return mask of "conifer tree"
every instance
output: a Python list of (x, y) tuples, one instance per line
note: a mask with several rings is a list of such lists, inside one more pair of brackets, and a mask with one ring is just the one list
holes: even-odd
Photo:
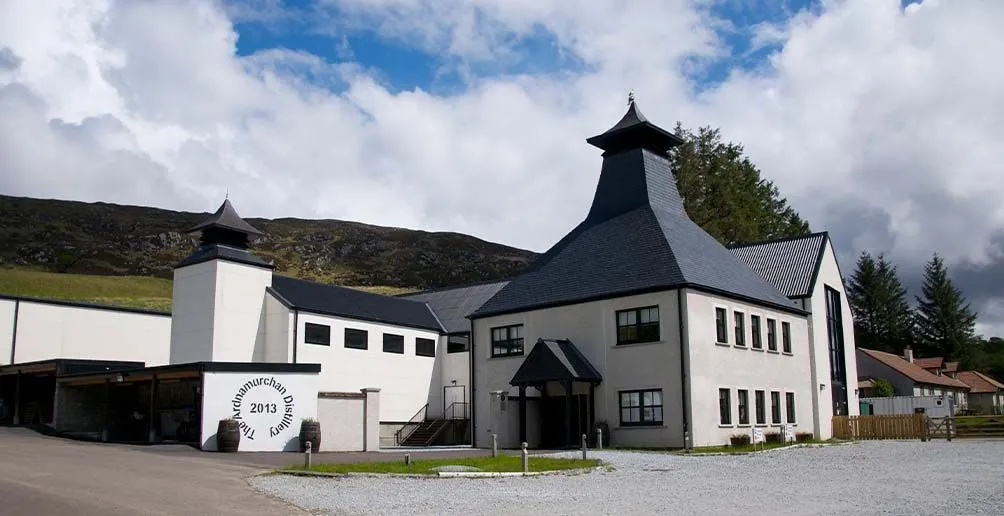
[(857, 345), (895, 353), (899, 353), (905, 345), (910, 343), (912, 336), (912, 315), (907, 299), (907, 292), (898, 277), (897, 268), (880, 253), (877, 260), (867, 253), (862, 252), (857, 261), (855, 269), (848, 283), (848, 296), (854, 316), (855, 326), (855, 338)]
[(917, 297), (918, 306), (915, 313), (916, 333), (919, 346), (923, 353), (929, 356), (940, 355), (959, 362), (962, 369), (970, 369), (974, 364), (976, 349), (975, 323), (977, 315), (971, 308), (959, 289), (955, 287), (949, 277), (943, 260), (937, 253), (925, 264), (922, 295)]

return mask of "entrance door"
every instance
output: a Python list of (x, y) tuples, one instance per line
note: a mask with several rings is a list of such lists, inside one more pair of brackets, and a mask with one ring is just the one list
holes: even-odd
[(444, 387), (444, 417), (448, 419), (469, 419), (466, 386), (462, 385), (450, 385)]
[(582, 434), (588, 426), (588, 396), (579, 394), (572, 396), (570, 409), (571, 433), (572, 442), (568, 443), (568, 434), (566, 428), (566, 400), (565, 396), (545, 397), (540, 399), (541, 448), (560, 448), (568, 446), (577, 447)]

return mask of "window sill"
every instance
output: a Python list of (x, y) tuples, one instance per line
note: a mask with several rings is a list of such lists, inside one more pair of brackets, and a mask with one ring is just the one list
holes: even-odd
[(793, 353), (791, 352), (782, 352), (782, 355), (789, 356), (793, 356)]
[(775, 350), (769, 350), (766, 352), (773, 354), (779, 354), (779, 352)]
[(649, 425), (621, 425), (614, 428), (617, 430), (635, 430), (658, 429), (669, 428), (664, 424), (653, 424)]
[(751, 425), (749, 424), (738, 424), (737, 427), (740, 428), (751, 428)]
[(736, 425), (730, 424), (719, 424), (718, 427), (721, 428), (735, 428)]
[(666, 341), (662, 340), (655, 341), (649, 341), (639, 342), (625, 343), (615, 344), (611, 347), (614, 349), (628, 348), (646, 346), (651, 345), (655, 345), (666, 344)]
[(737, 345), (732, 346), (739, 349), (746, 349), (748, 348), (744, 345), (735, 344)]
[(523, 354), (515, 354), (511, 355), (502, 355), (492, 356), (489, 358), (493, 360), (502, 359), (507, 359), (520, 358), (526, 356)]
[(726, 342), (716, 342), (716, 344), (717, 346), (730, 347), (730, 344)]
[(765, 423), (763, 424), (759, 424), (759, 423), (755, 425), (755, 427), (760, 428), (765, 428), (769, 427), (769, 425)]
[(763, 352), (765, 350), (762, 348), (758, 348), (755, 347), (751, 348), (751, 350), (759, 352)]

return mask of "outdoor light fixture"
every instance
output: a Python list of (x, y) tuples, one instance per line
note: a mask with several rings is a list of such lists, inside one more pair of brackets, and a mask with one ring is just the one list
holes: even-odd
[(819, 387), (821, 392), (822, 391), (825, 390), (826, 386), (826, 384), (822, 383), (820, 383)]

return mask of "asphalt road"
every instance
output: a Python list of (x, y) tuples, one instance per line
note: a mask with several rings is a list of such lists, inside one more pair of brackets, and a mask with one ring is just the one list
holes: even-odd
[(39, 435), (29, 430), (14, 428), (0, 428), (0, 515), (73, 515), (77, 516), (202, 515), (224, 516), (233, 515), (301, 515), (306, 513), (287, 503), (255, 492), (246, 480), (263, 469), (228, 461), (223, 461), (199, 452), (164, 453), (151, 448), (78, 442)]

